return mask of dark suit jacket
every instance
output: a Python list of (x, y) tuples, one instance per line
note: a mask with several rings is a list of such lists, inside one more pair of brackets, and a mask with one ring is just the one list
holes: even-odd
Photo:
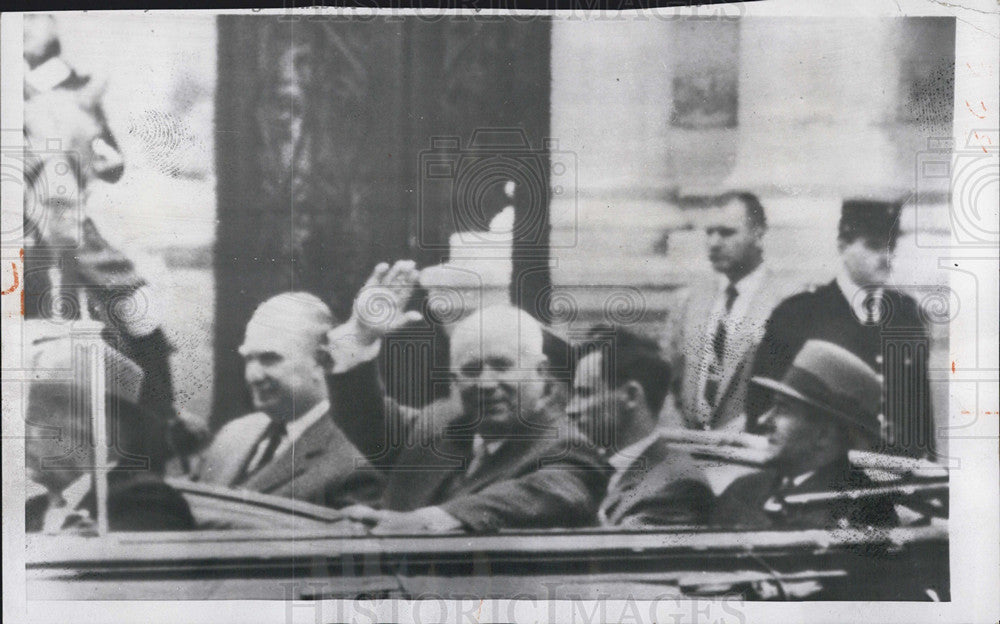
[(862, 471), (852, 468), (846, 459), (819, 470), (799, 485), (780, 490), (780, 477), (776, 471), (769, 469), (749, 474), (734, 481), (717, 499), (713, 523), (725, 526), (738, 526), (750, 528), (842, 528), (846, 525), (855, 528), (896, 526), (898, 520), (891, 500), (884, 497), (837, 501), (799, 506), (780, 505), (779, 512), (767, 512), (764, 505), (773, 495), (777, 499), (794, 494), (831, 491), (835, 492), (873, 487), (873, 483)]
[[(108, 473), (108, 495), (107, 502), (109, 529), (113, 531), (164, 531), (191, 530), (195, 528), (195, 522), (188, 504), (181, 494), (158, 478), (147, 473), (137, 474), (113, 470)], [(39, 495), (26, 500), (26, 532), (38, 532), (42, 530), (45, 515), (48, 510), (49, 500), (47, 495)], [(96, 499), (93, 488), (85, 496), (76, 509), (86, 509), (92, 518), (96, 518)]]
[(251, 458), (270, 420), (266, 414), (255, 413), (234, 420), (222, 428), (204, 455), (195, 480), (245, 489), (337, 508), (356, 503), (370, 504), (379, 498), (383, 485), (383, 478), (361, 455), (327, 413), (302, 433), (293, 447), (276, 457), (245, 481), (240, 480), (244, 468)]
[(542, 428), (520, 433), (522, 437), (509, 439), (472, 473), (466, 473), (472, 454), (473, 431), (466, 425), (458, 397), (437, 401), (417, 412), (384, 397), (374, 363), (368, 363), (329, 379), (336, 413), (349, 414), (368, 426), (349, 428), (382, 431), (381, 437), (367, 436), (367, 455), (387, 476), (387, 486), (380, 502), (381, 507), (402, 512), (436, 504), (473, 531), (489, 531), (504, 528), (544, 528), (588, 525), (595, 523), (597, 506), (605, 491), (610, 469), (590, 442), (570, 428), (563, 414), (547, 414), (538, 420)]
[[(885, 316), (879, 325), (864, 325), (857, 318), (836, 282), (833, 281), (810, 292), (800, 293), (782, 302), (772, 314), (752, 367), (752, 375), (780, 379), (807, 339), (818, 339), (832, 342), (855, 354), (884, 377), (884, 412), (888, 434), (880, 451), (913, 456), (933, 456), (934, 435), (927, 367), (930, 342), (917, 305), (911, 297), (892, 289), (884, 289)], [(770, 392), (751, 384), (748, 400), (748, 429), (752, 431), (759, 416), (771, 406)]]
[(709, 521), (714, 495), (704, 475), (687, 454), (662, 440), (657, 440), (648, 446), (611, 485), (600, 508), (604, 511), (607, 524), (633, 527), (688, 524), (704, 524)]

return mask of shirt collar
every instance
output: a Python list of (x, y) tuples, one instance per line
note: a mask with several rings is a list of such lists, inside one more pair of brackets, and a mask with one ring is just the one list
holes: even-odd
[[(866, 289), (852, 280), (845, 270), (841, 270), (834, 281), (849, 304), (857, 319), (863, 322), (869, 317), (865, 306), (866, 296), (860, 293)], [(878, 299), (882, 296), (884, 290), (881, 286), (872, 290), (873, 295)]]
[(815, 474), (815, 471), (810, 471), (790, 478), (786, 478), (784, 482), (786, 488), (797, 487), (801, 485)]
[(617, 452), (608, 458), (608, 463), (614, 468), (615, 472), (623, 472), (655, 442), (659, 439), (660, 435), (658, 431), (654, 432), (627, 446)]
[(330, 400), (324, 399), (300, 417), (290, 422), (286, 425), (287, 439), (291, 441), (295, 441), (310, 427), (321, 419), (330, 409)]
[(65, 501), (65, 508), (68, 510), (75, 510), (82, 502), (84, 498), (91, 489), (91, 473), (88, 472), (81, 475), (74, 481), (59, 493), (62, 500)]
[(476, 433), (473, 438), (473, 455), (479, 455), (483, 453), (489, 455), (493, 455), (504, 444), (505, 440), (501, 439), (496, 439), (487, 441), (480, 434)]
[[(742, 298), (746, 295), (751, 295), (757, 291), (762, 284), (766, 270), (763, 261), (752, 271), (733, 284), (738, 292), (737, 297)], [(719, 280), (717, 290), (720, 295), (724, 294), (730, 283), (728, 279), (724, 277)]]

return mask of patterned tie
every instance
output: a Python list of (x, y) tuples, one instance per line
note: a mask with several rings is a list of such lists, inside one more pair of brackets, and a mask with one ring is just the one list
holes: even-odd
[(739, 293), (735, 286), (731, 282), (725, 290), (725, 305), (724, 314), (719, 318), (715, 332), (712, 339), (712, 345), (714, 360), (710, 363), (704, 391), (704, 396), (708, 404), (714, 408), (716, 404), (725, 352), (726, 341), (727, 337), (726, 321), (736, 299)]

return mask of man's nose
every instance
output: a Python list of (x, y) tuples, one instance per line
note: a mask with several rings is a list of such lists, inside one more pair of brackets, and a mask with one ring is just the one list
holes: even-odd
[(265, 377), (264, 368), (260, 363), (255, 360), (247, 360), (245, 363), (245, 380), (249, 383), (259, 382)]
[(763, 431), (767, 432), (773, 429), (774, 425), (774, 416), (775, 408), (771, 408), (761, 415), (758, 421), (759, 426)]
[(494, 390), (498, 388), (500, 384), (500, 376), (498, 372), (488, 366), (483, 368), (477, 380), (476, 385), (483, 390)]

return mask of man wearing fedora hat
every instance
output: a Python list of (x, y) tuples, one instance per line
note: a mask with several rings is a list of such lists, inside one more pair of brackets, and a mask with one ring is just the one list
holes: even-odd
[[(878, 411), (882, 436), (873, 444), (874, 450), (917, 457), (934, 457), (933, 429), (927, 368), (929, 339), (918, 304), (909, 296), (889, 286), (893, 256), (899, 232), (900, 203), (865, 200), (845, 200), (839, 225), (838, 246), (842, 267), (836, 278), (828, 284), (788, 298), (773, 311), (752, 367), (752, 375), (780, 379), (807, 340), (818, 339), (837, 344), (862, 360), (878, 374), (882, 400)], [(747, 400), (748, 430), (753, 431), (758, 427), (757, 418), (769, 408), (772, 398), (763, 387), (751, 387)]]
[[(28, 478), (46, 491), (26, 499), (26, 532), (89, 534), (95, 530), (98, 510), (97, 499), (91, 477), (100, 459), (96, 452), (89, 395), (90, 383), (72, 336), (61, 327), (41, 321), (26, 321), (27, 352), (31, 368), (39, 378), (29, 384), (26, 414), (26, 468)], [(194, 529), (195, 523), (188, 504), (180, 493), (168, 485), (153, 471), (149, 457), (144, 455), (141, 441), (150, 425), (150, 417), (139, 403), (144, 373), (137, 365), (108, 345), (103, 356), (106, 384), (105, 398), (108, 437), (107, 508), (109, 528), (113, 531), (161, 531)], [(45, 371), (74, 370), (72, 380), (58, 381), (44, 378)]]
[[(768, 437), (771, 450), (764, 469), (737, 479), (718, 498), (714, 515), (716, 524), (760, 528), (857, 528), (894, 526), (897, 519), (891, 500), (881, 495), (863, 495), (874, 484), (862, 471), (852, 468), (847, 453), (861, 439), (878, 438), (880, 430), (877, 415), (881, 391), (877, 376), (864, 362), (843, 348), (825, 341), (809, 340), (781, 378), (753, 377), (751, 383), (773, 395), (772, 407), (759, 420), (759, 430)], [(795, 501), (796, 496), (819, 492), (846, 494), (843, 498)]]

